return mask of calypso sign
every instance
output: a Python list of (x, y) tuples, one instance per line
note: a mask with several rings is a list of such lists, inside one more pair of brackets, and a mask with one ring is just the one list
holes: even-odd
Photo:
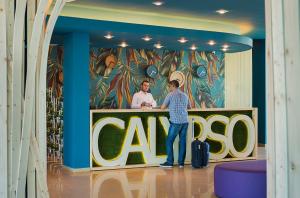
[[(91, 133), (91, 159), (97, 164), (102, 167), (126, 166), (127, 159), (130, 152), (140, 152), (143, 154), (144, 164), (153, 165), (161, 163), (165, 160), (165, 155), (160, 156), (156, 155), (156, 120), (157, 118), (163, 127), (165, 135), (167, 135), (170, 124), (168, 118), (164, 116), (150, 116), (147, 118), (148, 126), (146, 135), (141, 117), (135, 116), (130, 117), (129, 123), (127, 125), (124, 120), (114, 117), (109, 116), (100, 118), (93, 126)], [(192, 115), (189, 116), (189, 126), (187, 136), (187, 148), (186, 161), (189, 162), (191, 158), (191, 149), (190, 144), (192, 141), (192, 127), (196, 124), (200, 126), (201, 132), (197, 138), (202, 141), (209, 139), (220, 143), (222, 147), (217, 153), (210, 153), (210, 159), (215, 160), (223, 160), (229, 153), (234, 158), (246, 158), (253, 153), (253, 151), (256, 145), (256, 128), (253, 121), (249, 116), (241, 114), (235, 114), (229, 118), (223, 115), (212, 115), (206, 118), (206, 119), (200, 116)], [(120, 129), (120, 133), (125, 131), (126, 134), (123, 142), (121, 151), (118, 156), (117, 156), (112, 159), (106, 159), (100, 154), (98, 143), (100, 134), (106, 125), (113, 125)], [(234, 128), (237, 122), (243, 122), (247, 129), (246, 146), (241, 151), (237, 151), (233, 142), (233, 134)], [(214, 122), (222, 122), (225, 126), (224, 134), (215, 133), (211, 127)], [(175, 139), (174, 148), (174, 156), (176, 160), (178, 153), (178, 144)], [(137, 134), (139, 144), (132, 144), (135, 133)], [(124, 126), (128, 126), (126, 130)], [(93, 164), (91, 160), (91, 167)], [(147, 134), (148, 140), (146, 137)]]

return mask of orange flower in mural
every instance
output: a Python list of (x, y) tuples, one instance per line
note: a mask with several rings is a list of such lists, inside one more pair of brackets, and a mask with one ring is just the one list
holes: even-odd
[(105, 76), (103, 77), (108, 77), (117, 64), (118, 58), (117, 60), (118, 52), (118, 51), (114, 49), (108, 49), (100, 48), (99, 51), (99, 55), (95, 55), (98, 54), (93, 50), (90, 51), (90, 67), (89, 65), (91, 76), (93, 79), (96, 78), (96, 75)]

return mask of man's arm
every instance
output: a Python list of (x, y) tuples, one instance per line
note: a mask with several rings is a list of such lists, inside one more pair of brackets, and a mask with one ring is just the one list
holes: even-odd
[(160, 108), (161, 109), (166, 109), (168, 107), (166, 105), (162, 104)]
[(163, 103), (160, 108), (161, 109), (165, 109), (169, 106), (170, 100), (170, 95), (168, 94), (165, 99)]
[(152, 95), (151, 93), (151, 96), (152, 100), (151, 105), (152, 107), (156, 107), (157, 105), (157, 104)]
[(137, 97), (138, 99), (137, 94), (134, 94), (131, 105), (132, 110), (133, 109), (137, 109), (142, 107), (138, 104), (138, 102)]
[(187, 109), (191, 109), (191, 104), (189, 98), (188, 99)]

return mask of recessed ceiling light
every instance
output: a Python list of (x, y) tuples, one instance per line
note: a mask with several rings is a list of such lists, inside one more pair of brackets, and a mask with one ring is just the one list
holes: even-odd
[(182, 43), (186, 43), (188, 40), (183, 37), (179, 39), (178, 42)]
[(163, 46), (159, 43), (155, 43), (157, 44), (154, 44), (154, 47), (158, 49), (162, 49), (160, 48), (165, 47)]
[(213, 40), (211, 40), (207, 43), (212, 46), (216, 44), (217, 43)]
[(198, 48), (194, 45), (193, 45), (189, 48), (192, 50), (196, 50)]
[(164, 2), (162, 1), (156, 0), (158, 1), (154, 1), (151, 3), (157, 6), (160, 6), (164, 4)]
[(229, 49), (227, 48), (222, 48), (221, 50), (225, 52)]
[(129, 45), (125, 42), (123, 42), (119, 44), (119, 46), (124, 48), (128, 46)]
[(227, 48), (225, 49), (229, 48), (229, 45), (225, 44), (222, 46), (224, 49)]
[(216, 11), (217, 13), (222, 15), (228, 13), (229, 11), (224, 9), (220, 9)]
[(146, 36), (142, 38), (144, 41), (150, 41), (152, 38), (148, 36)]
[(115, 37), (111, 34), (109, 33), (103, 37), (107, 38), (105, 39), (111, 39)]

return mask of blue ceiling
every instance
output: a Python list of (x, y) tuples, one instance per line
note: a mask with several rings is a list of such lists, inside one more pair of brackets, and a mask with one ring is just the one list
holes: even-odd
[[(254, 39), (265, 39), (265, 27), (264, 4), (264, 0), (162, 0), (166, 3), (162, 6), (158, 7), (153, 5), (151, 0), (76, 0), (74, 3), (82, 5), (99, 6), (120, 7), (125, 10), (127, 9), (142, 10), (158, 13), (181, 15), (185, 15), (200, 18), (205, 18), (217, 21), (222, 21), (239, 24), (241, 25), (246, 24), (251, 25), (252, 29), (248, 32), (242, 35), (250, 37)], [(231, 11), (224, 15), (219, 15), (214, 12), (219, 9), (225, 9)]]
[[(168, 49), (188, 49), (193, 43), (197, 46), (199, 50), (220, 50), (222, 45), (226, 44), (230, 45), (228, 52), (237, 52), (247, 50), (252, 48), (252, 39), (265, 39), (265, 33), (264, 0), (163, 0), (165, 5), (157, 7), (152, 4), (152, 0), (77, 0), (68, 4), (78, 6), (80, 10), (72, 13), (72, 17), (60, 17), (55, 27), (52, 43), (60, 45), (63, 41), (63, 36), (68, 33), (75, 31), (85, 32), (89, 33), (91, 45), (106, 47), (117, 47), (120, 42), (125, 41), (133, 48), (153, 48), (154, 43), (159, 42)], [(113, 21), (96, 20), (85, 18), (79, 18), (78, 12), (90, 12), (84, 8), (111, 8), (117, 12), (116, 10), (125, 10), (131, 13), (131, 11), (137, 11), (141, 13), (149, 13), (162, 14), (176, 21), (175, 16), (179, 16), (190, 17), (194, 19), (201, 19), (227, 23), (240, 28), (246, 27), (247, 31), (241, 31), (241, 35), (236, 35), (228, 33), (212, 32), (208, 31), (166, 27), (140, 24), (124, 23)], [(110, 31), (115, 36), (112, 40), (108, 40), (102, 37)], [(219, 9), (225, 9), (230, 12), (224, 15), (218, 15), (215, 11)], [(183, 45), (177, 41), (180, 37), (186, 37), (189, 41)], [(149, 42), (144, 42), (141, 38), (149, 34), (153, 39)], [(212, 46), (207, 45), (208, 40), (215, 40), (218, 45)], [(153, 18), (153, 21), (160, 20)]]
[[(119, 43), (126, 41), (129, 45), (129, 47), (151, 49), (155, 43), (159, 42), (164, 46), (164, 49), (181, 50), (188, 50), (193, 43), (199, 48), (196, 50), (211, 51), (221, 51), (222, 45), (226, 44), (230, 46), (227, 52), (230, 53), (244, 51), (252, 48), (252, 40), (248, 37), (233, 34), (225, 33), (196, 30), (191, 30), (165, 27), (144, 25), (114, 22), (96, 20), (67, 17), (59, 17), (54, 30), (54, 35), (51, 42), (53, 44), (63, 44), (63, 37), (72, 32), (87, 32), (90, 36), (90, 45), (107, 48), (117, 48)], [(183, 45), (177, 41), (182, 35), (189, 41)], [(115, 37), (110, 40), (105, 39), (104, 36), (110, 31)], [(149, 35), (153, 38), (150, 42), (146, 42), (140, 38)], [(214, 40), (217, 44), (213, 46), (206, 44), (210, 40)]]

